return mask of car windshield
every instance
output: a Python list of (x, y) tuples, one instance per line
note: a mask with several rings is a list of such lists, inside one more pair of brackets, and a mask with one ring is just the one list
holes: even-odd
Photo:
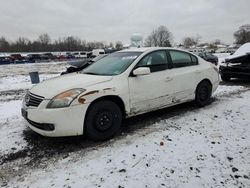
[(118, 52), (111, 54), (101, 59), (94, 63), (83, 71), (81, 72), (85, 74), (102, 75), (118, 75), (125, 71), (132, 63), (141, 53), (142, 52)]
[(90, 60), (90, 62), (96, 62), (101, 59), (108, 55), (109, 54), (102, 54), (104, 55), (100, 55)]

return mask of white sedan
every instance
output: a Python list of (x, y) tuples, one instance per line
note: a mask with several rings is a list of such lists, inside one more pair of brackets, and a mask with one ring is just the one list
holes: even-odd
[(81, 72), (69, 74), (48, 80), (34, 86), (26, 95), (23, 101), (22, 114), (27, 121), (30, 128), (41, 135), (53, 137), (80, 135), (84, 134), (93, 140), (104, 140), (113, 137), (119, 130), (122, 123), (122, 119), (140, 114), (190, 101), (194, 101), (200, 106), (204, 106), (209, 103), (212, 94), (218, 86), (219, 82), (219, 78), (218, 69), (212, 64), (191, 53), (181, 50), (170, 48), (134, 48), (120, 51), (109, 55), (93, 64)]

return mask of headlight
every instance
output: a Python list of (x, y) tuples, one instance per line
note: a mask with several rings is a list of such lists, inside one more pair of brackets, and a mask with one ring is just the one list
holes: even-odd
[(78, 95), (85, 91), (85, 89), (80, 89), (80, 88), (78, 89), (74, 89), (68, 90), (64, 92), (57, 95), (48, 103), (47, 108), (61, 108), (70, 106), (70, 105), (73, 101)]

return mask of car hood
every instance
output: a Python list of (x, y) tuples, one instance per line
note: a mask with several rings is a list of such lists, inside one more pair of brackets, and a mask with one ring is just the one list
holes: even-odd
[(59, 94), (65, 91), (76, 88), (85, 88), (91, 85), (94, 85), (99, 83), (108, 81), (112, 80), (113, 76), (107, 76), (91, 75), (79, 73), (71, 73), (47, 80), (40, 83), (36, 85), (30, 89), (30, 92), (37, 95), (42, 96), (46, 99), (50, 99)]

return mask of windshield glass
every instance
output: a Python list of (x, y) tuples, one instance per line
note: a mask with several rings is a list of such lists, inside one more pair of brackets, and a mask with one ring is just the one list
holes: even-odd
[(82, 73), (86, 74), (101, 75), (116, 75), (120, 74), (126, 70), (132, 63), (141, 53), (142, 52), (118, 52), (109, 55), (101, 59), (94, 63), (83, 71)]

